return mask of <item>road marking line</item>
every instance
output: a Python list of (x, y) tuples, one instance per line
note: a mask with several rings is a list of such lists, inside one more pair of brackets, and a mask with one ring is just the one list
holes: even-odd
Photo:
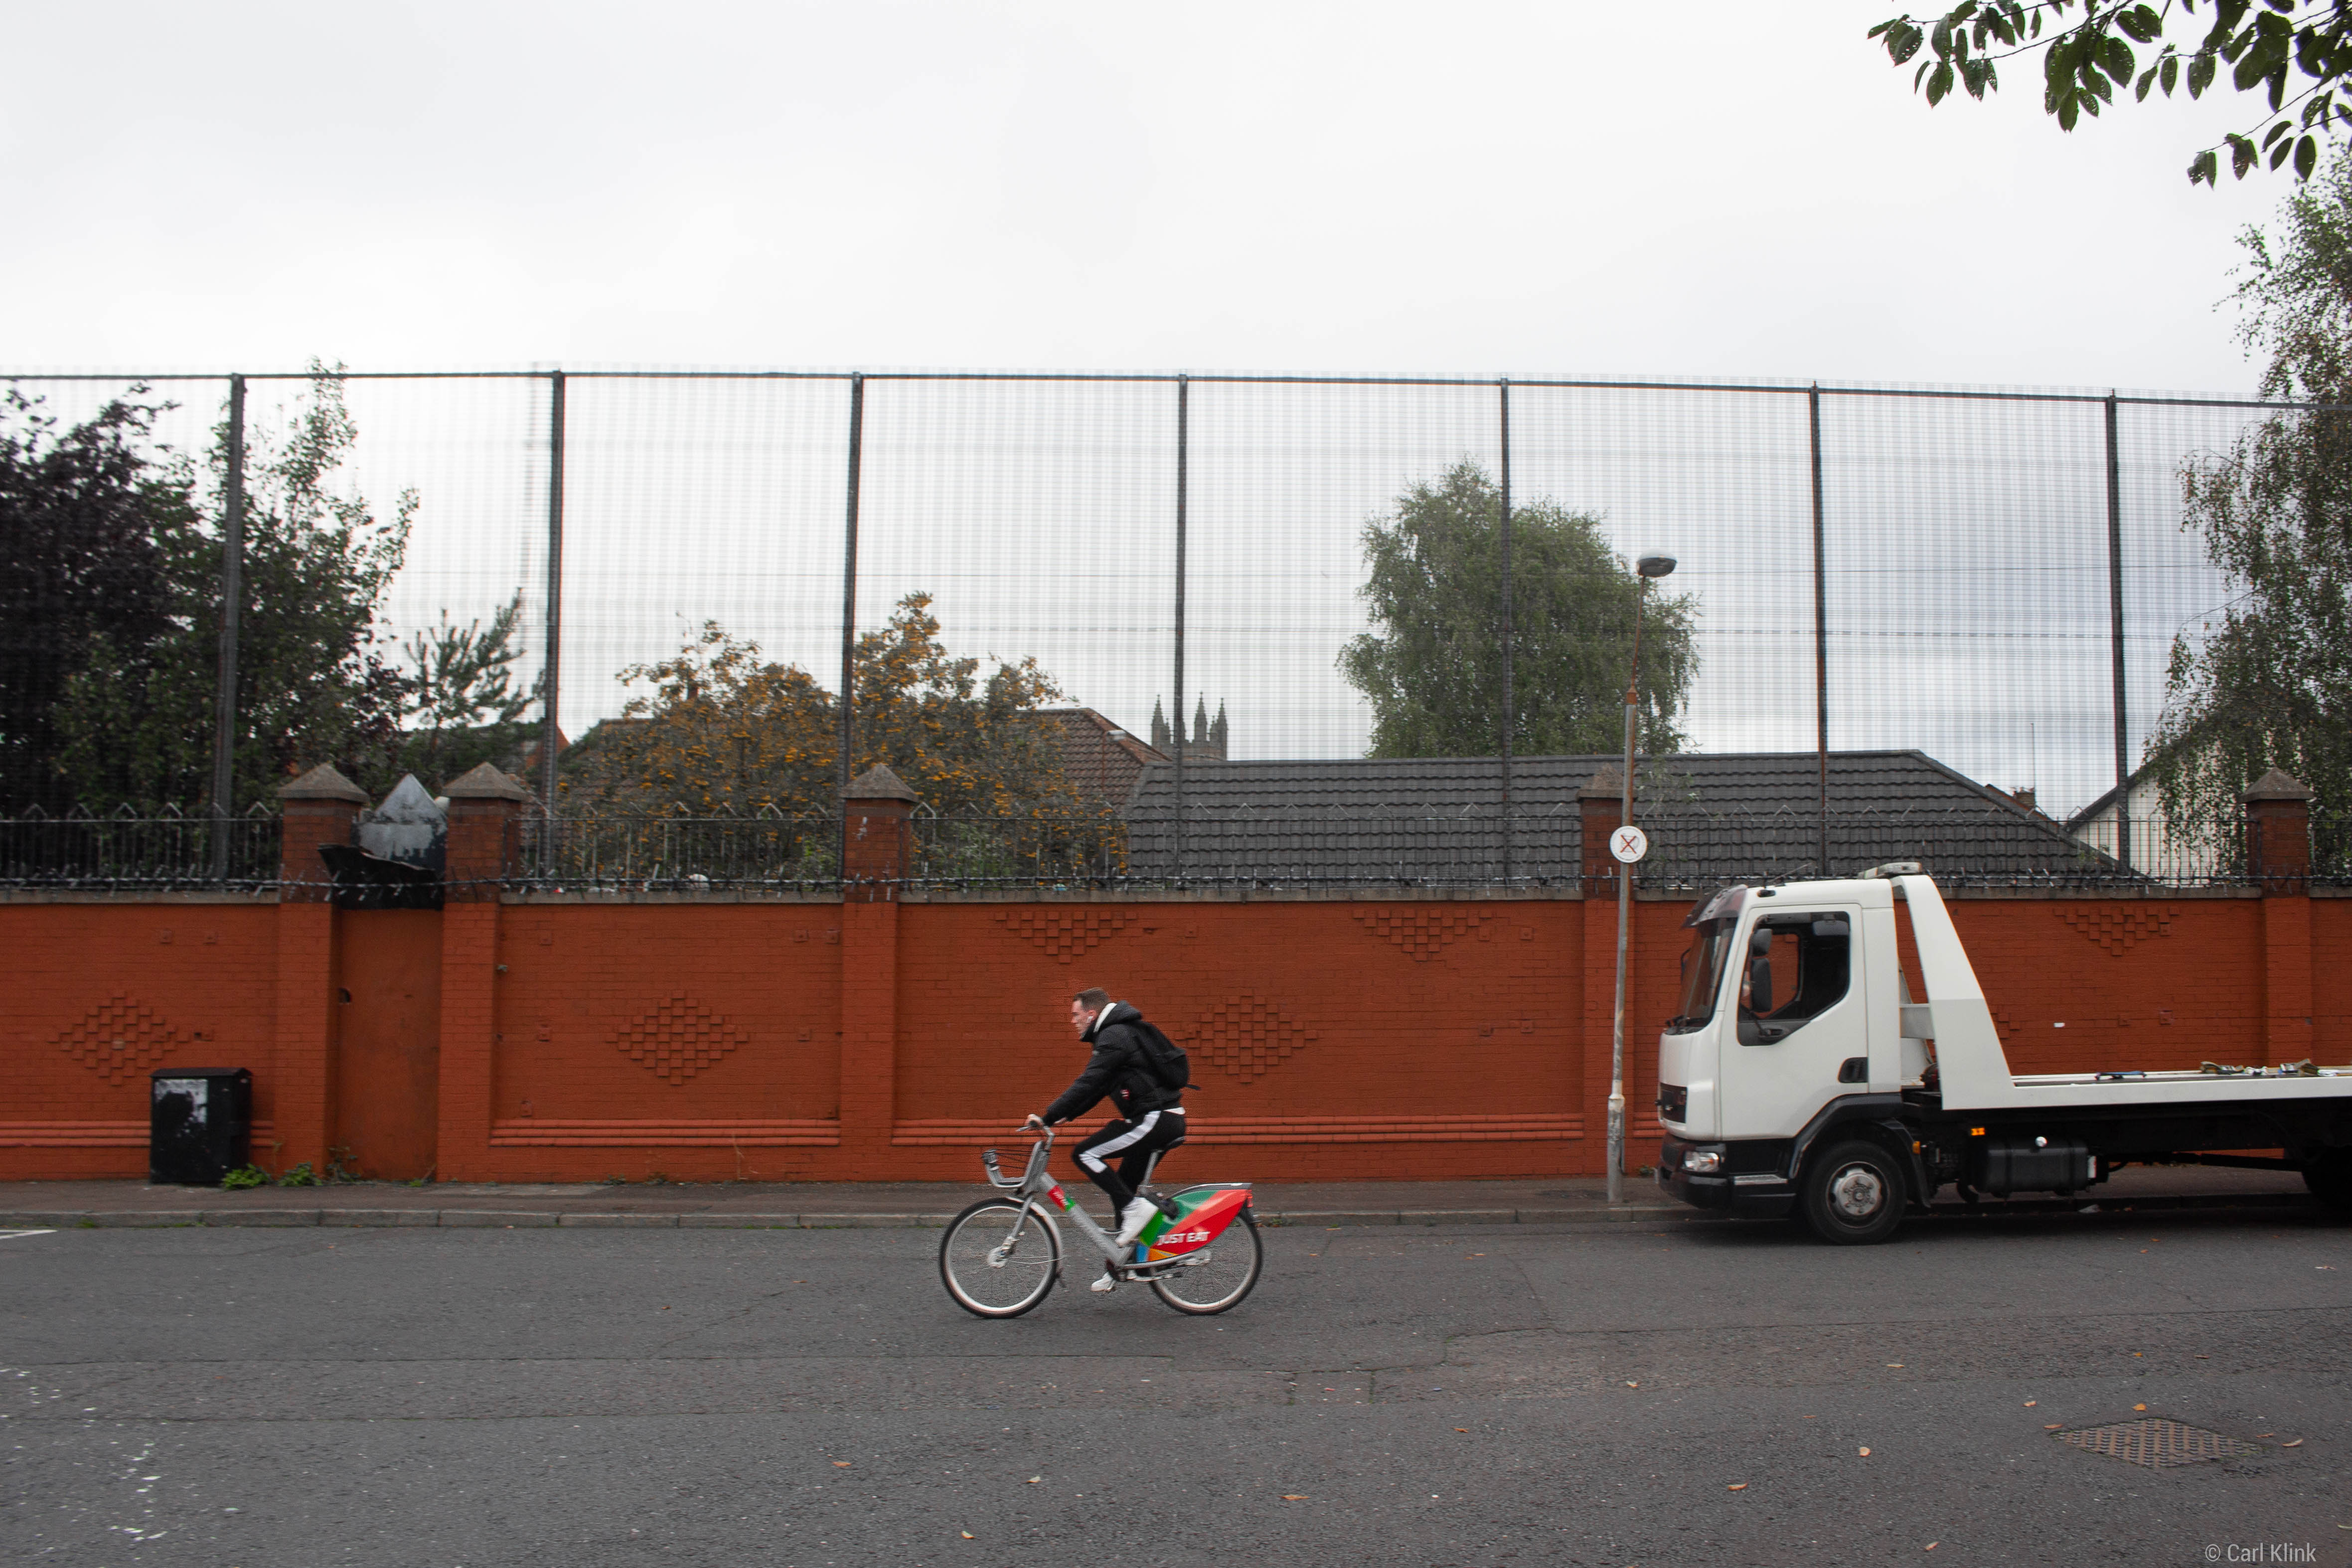
[(9, 1230), (0, 1231), (0, 1240), (5, 1240), (52, 1234), (56, 1233), (51, 1229), (28, 1229), (25, 1230)]

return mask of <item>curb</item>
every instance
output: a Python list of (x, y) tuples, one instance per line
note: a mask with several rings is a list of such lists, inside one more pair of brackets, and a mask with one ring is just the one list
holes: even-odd
[[(52, 1211), (0, 1212), (0, 1228), (344, 1227), (821, 1229), (944, 1228), (955, 1215), (947, 1213), (779, 1214), (523, 1211), (453, 1208), (446, 1209), (387, 1209)], [(1660, 1205), (1626, 1205), (1616, 1210), (1512, 1209), (1410, 1211), (1266, 1211), (1257, 1216), (1267, 1226), (1465, 1226), (1471, 1225), (1612, 1226), (1641, 1222), (1691, 1222), (1717, 1218), (1705, 1211)]]
[[(530, 1211), (455, 1208), (381, 1209), (280, 1209), (0, 1212), (0, 1229), (237, 1227), (321, 1227), (820, 1229), (944, 1228), (955, 1215), (946, 1213), (795, 1213), (792, 1214)], [(1534, 1226), (1579, 1229), (1628, 1226), (1744, 1223), (1720, 1212), (1676, 1205), (1646, 1204), (1605, 1207), (1508, 1209), (1263, 1211), (1256, 1215), (1263, 1226), (1335, 1228), (1358, 1226)], [(2296, 1194), (2247, 1194), (2223, 1199), (2160, 1195), (2122, 1201), (2034, 1200), (1968, 1205), (1943, 1202), (1909, 1219), (1966, 1224), (2004, 1218), (2076, 1216), (2106, 1217), (2154, 1212), (2313, 1211), (2315, 1200)]]

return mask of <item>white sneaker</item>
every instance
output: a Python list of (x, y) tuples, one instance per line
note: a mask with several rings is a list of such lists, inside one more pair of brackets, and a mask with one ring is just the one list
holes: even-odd
[(1090, 1290), (1098, 1294), (1108, 1294), (1115, 1289), (1117, 1282), (1111, 1272), (1107, 1268), (1105, 1272), (1090, 1285)]
[(1120, 1227), (1116, 1237), (1117, 1243), (1123, 1247), (1134, 1245), (1150, 1221), (1159, 1214), (1157, 1207), (1143, 1197), (1132, 1199), (1122, 1215)]

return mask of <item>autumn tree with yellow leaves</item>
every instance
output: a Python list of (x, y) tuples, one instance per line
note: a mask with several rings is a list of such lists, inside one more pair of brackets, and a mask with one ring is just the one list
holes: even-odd
[[(763, 660), (760, 647), (710, 621), (671, 658), (623, 669), (624, 683), (650, 688), (631, 698), (620, 721), (601, 726), (563, 757), (562, 791), (566, 813), (630, 811), (714, 816), (830, 811), (838, 788), (839, 698), (799, 666)], [(852, 773), (887, 763), (940, 816), (1014, 819), (1037, 814), (1060, 815), (1077, 803), (1064, 771), (1058, 733), (1036, 710), (1063, 695), (1034, 658), (998, 663), (982, 678), (980, 659), (950, 655), (928, 593), (909, 593), (898, 602), (885, 627), (856, 638)]]

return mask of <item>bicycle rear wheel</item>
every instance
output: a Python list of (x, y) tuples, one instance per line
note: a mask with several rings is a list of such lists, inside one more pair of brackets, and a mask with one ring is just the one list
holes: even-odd
[(1042, 1301), (1056, 1281), (1061, 1263), (1055, 1229), (1034, 1209), (1006, 1199), (991, 1197), (973, 1204), (950, 1223), (940, 1245), (940, 1268), (943, 1285), (956, 1303), (973, 1314), (990, 1318), (1013, 1318), (1029, 1310)]
[(1180, 1312), (1194, 1315), (1211, 1315), (1230, 1310), (1250, 1295), (1262, 1272), (1263, 1250), (1252, 1213), (1244, 1207), (1231, 1225), (1211, 1244), (1192, 1256), (1204, 1261), (1179, 1265), (1150, 1279), (1150, 1287), (1162, 1301)]

